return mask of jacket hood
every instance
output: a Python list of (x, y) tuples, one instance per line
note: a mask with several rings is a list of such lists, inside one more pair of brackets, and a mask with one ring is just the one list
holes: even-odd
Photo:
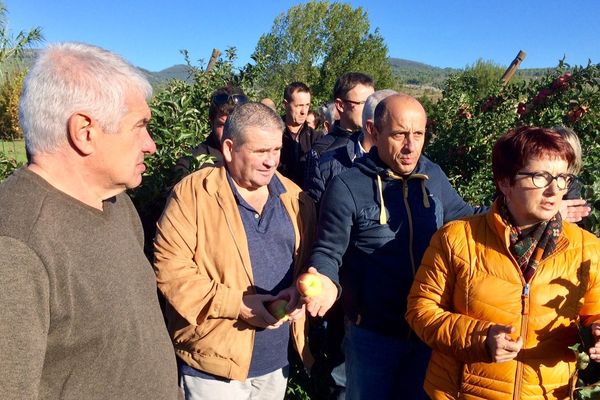
[(420, 182), (423, 203), (425, 208), (429, 208), (430, 204), (425, 183), (429, 178), (428, 174), (423, 173), (426, 168), (425, 164), (429, 161), (422, 154), (414, 171), (410, 174), (406, 176), (402, 176), (395, 173), (385, 164), (381, 160), (378, 155), (377, 148), (373, 147), (366, 156), (357, 160), (354, 165), (366, 175), (374, 178), (377, 184), (380, 209), (380, 214), (379, 221), (381, 225), (387, 223), (387, 219), (385, 211), (385, 205), (383, 195), (384, 185), (382, 181), (402, 181), (405, 201), (408, 199), (408, 181), (417, 178)]

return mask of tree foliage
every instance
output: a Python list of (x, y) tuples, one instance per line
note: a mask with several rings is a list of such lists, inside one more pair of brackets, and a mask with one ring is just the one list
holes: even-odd
[(14, 70), (0, 79), (0, 139), (11, 140), (22, 138), (22, 132), (19, 123), (18, 109), (19, 105), (19, 100), (25, 75), (24, 71)]
[(21, 31), (14, 36), (10, 33), (8, 26), (7, 9), (4, 3), (0, 0), (0, 73), (4, 74), (7, 61), (11, 62), (18, 61), (23, 54), (24, 50), (35, 44), (40, 43), (43, 39), (41, 28), (37, 27), (32, 29), (27, 32)]
[(14, 37), (8, 28), (7, 10), (3, 2), (0, 0), (0, 139), (13, 139), (23, 137), (18, 122), (18, 102), (23, 80), (25, 74), (21, 68), (20, 63), (24, 50), (42, 41), (43, 36), (39, 27), (33, 28), (27, 32), (23, 31), (18, 32)]
[[(256, 98), (252, 83), (252, 71), (238, 71), (233, 64), (236, 58), (235, 48), (226, 49), (225, 56), (220, 57), (211, 71), (205, 71), (202, 60), (199, 66), (193, 66), (186, 51), (182, 52), (188, 65), (191, 83), (178, 80), (172, 80), (166, 84), (163, 90), (156, 94), (150, 104), (152, 116), (149, 126), (149, 130), (157, 146), (157, 152), (146, 161), (147, 169), (140, 186), (129, 192), (144, 223), (147, 238), (153, 239), (154, 224), (160, 215), (170, 188), (178, 179), (173, 168), (180, 157), (191, 155), (191, 150), (205, 139), (210, 131), (208, 117), (211, 95), (216, 89), (229, 83), (241, 87), (249, 97)], [(195, 161), (197, 166), (210, 160), (206, 157), (201, 157)], [(147, 254), (151, 254), (151, 249), (147, 248)]]
[[(483, 59), (479, 59), (471, 65), (466, 67), (463, 73), (465, 81), (466, 79), (474, 90), (471, 91), (474, 96), (479, 100), (480, 100), (494, 90), (499, 87), (501, 78), (505, 69), (505, 68), (491, 61), (484, 61)], [(514, 78), (513, 82), (517, 80)]]
[(277, 99), (282, 97), (283, 88), (289, 83), (296, 80), (304, 82), (310, 86), (316, 103), (323, 102), (331, 98), (331, 91), (338, 76), (350, 71), (357, 71), (369, 74), (375, 79), (378, 88), (396, 86), (388, 59), (388, 52), (383, 38), (377, 29), (371, 32), (367, 12), (361, 7), (354, 8), (348, 4), (323, 1), (311, 1), (307, 3), (291, 7), (286, 14), (279, 15), (275, 20), (270, 32), (261, 36), (252, 57), (263, 73), (257, 76), (256, 84), (262, 96)]
[(10, 174), (23, 165), (23, 163), (19, 162), (14, 158), (7, 155), (4, 152), (0, 151), (0, 182), (7, 178)]
[(453, 75), (449, 78), (441, 100), (428, 106), (430, 142), (426, 150), (429, 156), (441, 165), (461, 195), (473, 204), (490, 204), (495, 190), (491, 170), (491, 151), (496, 139), (510, 129), (524, 125), (529, 126), (552, 127), (556, 125), (563, 125), (574, 129), (581, 141), (583, 150), (583, 169), (579, 177), (584, 185), (584, 197), (593, 206), (592, 215), (585, 220), (586, 228), (600, 236), (600, 177), (595, 171), (600, 160), (600, 64), (572, 67), (561, 61), (557, 68), (549, 70), (537, 80), (521, 81), (505, 86), (491, 82), (480, 85), (469, 71)]

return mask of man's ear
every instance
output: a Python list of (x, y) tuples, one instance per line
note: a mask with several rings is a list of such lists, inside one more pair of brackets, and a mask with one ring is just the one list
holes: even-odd
[(380, 133), (372, 120), (367, 120), (366, 125), (367, 132), (371, 135), (372, 141), (374, 145), (376, 145), (379, 137), (380, 137)]
[(98, 129), (91, 117), (90, 117), (84, 113), (74, 113), (69, 118), (67, 122), (68, 140), (75, 150), (84, 155), (88, 155), (92, 153), (95, 147), (94, 140)]
[(338, 112), (338, 114), (343, 114), (344, 110), (344, 103), (341, 98), (336, 98), (334, 102), (336, 108)]
[(222, 146), (222, 150), (223, 156), (225, 161), (229, 163), (232, 161), (232, 155), (234, 148), (234, 144), (232, 140), (230, 139), (225, 139), (223, 142)]
[(364, 127), (368, 134), (374, 139), (375, 137), (374, 128), (375, 130), (374, 121), (370, 119), (368, 119), (365, 121), (365, 125)]

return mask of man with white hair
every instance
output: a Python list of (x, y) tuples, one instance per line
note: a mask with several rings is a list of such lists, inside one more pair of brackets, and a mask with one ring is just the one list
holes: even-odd
[(0, 352), (2, 359), (0, 366), (0, 398), (5, 399), (175, 399), (178, 395), (175, 358), (159, 307), (152, 270), (143, 252), (143, 236), (138, 214), (124, 191), (140, 184), (145, 167), (144, 157), (155, 152), (156, 147), (147, 130), (150, 114), (146, 100), (153, 90), (142, 74), (120, 57), (97, 47), (75, 43), (50, 45), (38, 58), (25, 80), (20, 101), (20, 119), (30, 159), (30, 165), (17, 171), (0, 185), (0, 303)]
[(339, 113), (338, 113), (334, 102), (331, 102), (321, 106), (320, 111), (321, 117), (323, 118), (324, 132), (326, 134), (331, 133), (334, 128), (335, 122), (339, 120)]

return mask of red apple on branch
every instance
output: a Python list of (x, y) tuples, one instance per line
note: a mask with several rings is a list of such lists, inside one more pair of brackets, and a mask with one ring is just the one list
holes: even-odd
[(303, 297), (314, 297), (320, 295), (322, 291), (322, 282), (320, 277), (318, 274), (312, 273), (307, 272), (300, 275), (296, 281), (296, 285), (298, 290)]
[(276, 299), (268, 304), (267, 307), (268, 311), (276, 318), (280, 321), (282, 320), (285, 321), (289, 319), (289, 316), (287, 315), (286, 308), (288, 304), (288, 301), (284, 299)]

